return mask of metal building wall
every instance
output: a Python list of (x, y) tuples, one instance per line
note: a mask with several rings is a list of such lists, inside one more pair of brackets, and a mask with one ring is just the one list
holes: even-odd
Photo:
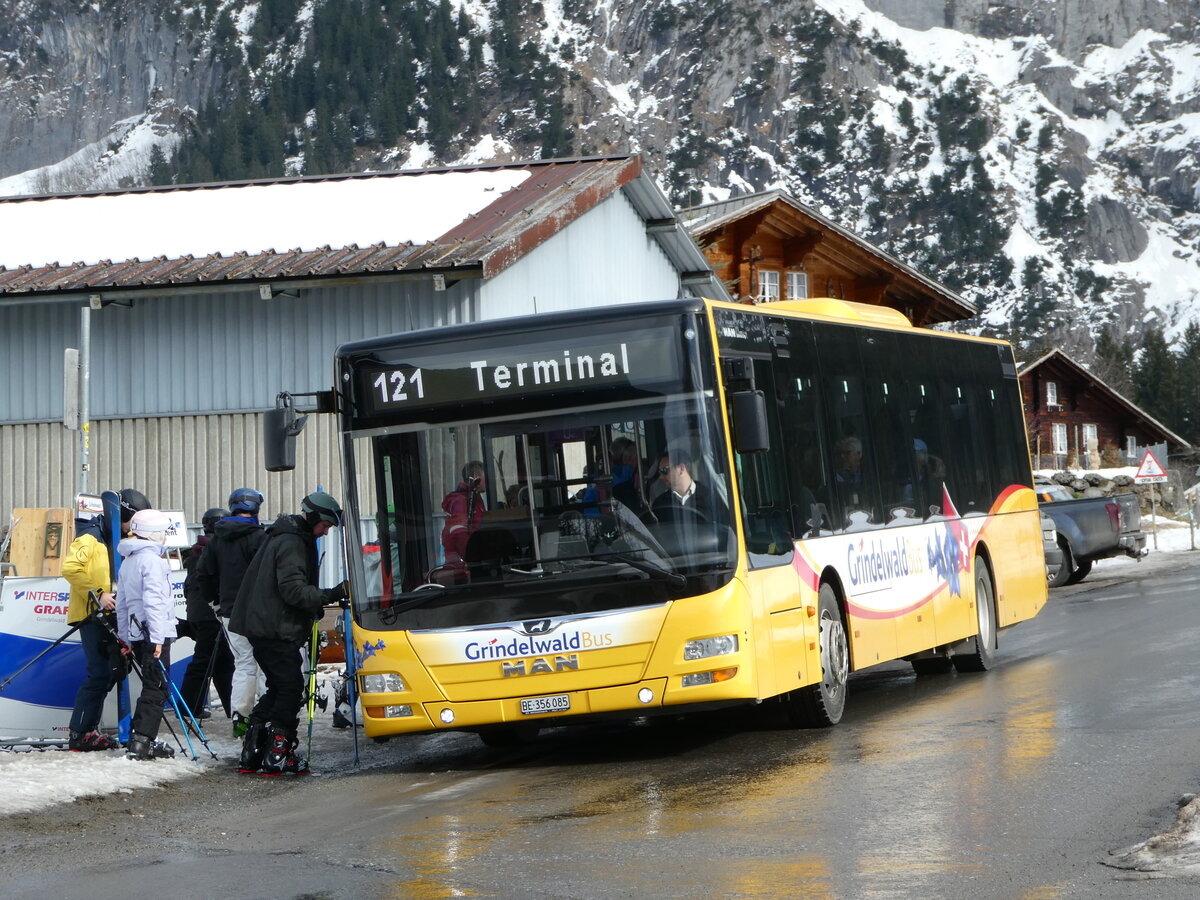
[[(311, 416), (297, 443), (297, 468), (290, 472), (268, 473), (263, 469), (262, 414), (235, 414), (231, 415), (161, 417), (99, 421), (93, 427), (89, 489), (93, 494), (107, 489), (138, 488), (158, 507), (186, 511), (189, 522), (197, 522), (205, 508), (224, 505), (232, 489), (251, 486), (265, 493), (263, 519), (298, 510), (299, 499), (319, 485), (343, 502), (341, 459), (334, 415)], [(77, 437), (58, 424), (0, 426), (0, 533), (8, 525), (12, 508), (70, 506), (78, 485), (76, 457)], [(364, 484), (364, 496), (370, 496), (371, 485)]]
[[(256, 293), (151, 297), (128, 308), (109, 306), (92, 314), (90, 491), (138, 487), (158, 506), (184, 510), (192, 523), (210, 506), (223, 505), (231, 489), (247, 485), (265, 492), (269, 516), (293, 510), (302, 496), (319, 484), (338, 496), (343, 478), (333, 416), (312, 416), (298, 440), (297, 469), (289, 474), (264, 472), (260, 415), (249, 411), (273, 407), (278, 391), (307, 392), (332, 387), (332, 355), (339, 342), (459, 322), (474, 316), (480, 281), (466, 278), (443, 292), (432, 291), (432, 281), (360, 284), (301, 290), (301, 297), (261, 301)], [(0, 533), (7, 526), (12, 508), (70, 505), (78, 484), (78, 434), (62, 427), (62, 349), (79, 346), (79, 305), (41, 301), (36, 305), (0, 306), (0, 358), (8, 360), (0, 387)], [(312, 398), (297, 398), (301, 408)]]
[[(462, 279), (445, 291), (434, 292), (431, 280), (375, 282), (298, 289), (299, 296), (261, 300), (256, 289), (220, 293), (153, 295), (133, 300), (132, 307), (114, 303), (91, 313), (91, 418), (249, 411), (272, 407), (278, 391), (305, 392), (329, 388), (332, 377), (332, 355), (336, 345), (349, 340), (464, 321), (471, 317), (481, 283), (476, 279)], [(65, 303), (55, 298), (40, 298), (28, 304), (0, 306), (0, 359), (4, 360), (4, 377), (0, 382), (0, 424), (62, 421), (63, 350), (80, 344), (80, 297)]]
[(680, 274), (653, 237), (646, 233), (646, 223), (620, 190), (489, 281), (482, 295), (481, 318), (489, 319), (616, 304), (669, 299), (679, 296)]

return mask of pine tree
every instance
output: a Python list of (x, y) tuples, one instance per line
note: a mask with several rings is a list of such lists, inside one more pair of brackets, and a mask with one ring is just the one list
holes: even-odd
[(151, 185), (168, 185), (173, 183), (173, 171), (164, 154), (160, 145), (155, 144), (151, 149), (148, 168), (147, 179)]
[(1175, 421), (1178, 432), (1193, 445), (1200, 444), (1200, 326), (1193, 322), (1186, 326), (1178, 357), (1179, 412)]
[(1160, 327), (1154, 325), (1145, 335), (1133, 372), (1133, 379), (1136, 403), (1149, 414), (1170, 428), (1179, 415), (1179, 372), (1177, 359), (1169, 350)]

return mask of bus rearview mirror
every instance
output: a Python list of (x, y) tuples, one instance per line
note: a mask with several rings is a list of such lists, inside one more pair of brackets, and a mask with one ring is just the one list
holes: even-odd
[(768, 450), (770, 445), (765, 398), (764, 392), (760, 390), (737, 391), (731, 395), (735, 448), (739, 454), (759, 453)]
[(297, 416), (294, 407), (284, 406), (266, 411), (263, 415), (263, 433), (264, 461), (266, 470), (272, 472), (293, 470), (296, 465), (296, 437), (303, 428), (307, 420), (307, 416)]

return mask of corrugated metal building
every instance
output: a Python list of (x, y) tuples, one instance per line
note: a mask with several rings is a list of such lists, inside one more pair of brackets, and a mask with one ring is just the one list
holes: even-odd
[(0, 232), (19, 237), (0, 251), (0, 360), (0, 523), (7, 523), (12, 508), (69, 505), (80, 483), (78, 434), (63, 427), (63, 351), (79, 345), (85, 307), (90, 338), (90, 492), (136, 486), (161, 508), (183, 509), (191, 522), (239, 486), (256, 487), (267, 495), (264, 518), (294, 510), (301, 495), (319, 484), (338, 495), (341, 471), (333, 417), (313, 416), (299, 442), (296, 471), (267, 474), (262, 467), (261, 414), (283, 390), (296, 394), (330, 388), (334, 347), (348, 340), (468, 321), (695, 294), (725, 298), (724, 290), (638, 157), (629, 156), (318, 178), (307, 178), (0, 200)]

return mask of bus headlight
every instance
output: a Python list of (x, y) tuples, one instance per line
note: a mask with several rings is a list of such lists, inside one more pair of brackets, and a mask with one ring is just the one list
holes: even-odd
[(737, 652), (739, 646), (738, 637), (733, 634), (729, 635), (689, 641), (684, 645), (684, 661), (690, 661)]
[(393, 672), (365, 674), (360, 676), (361, 692), (369, 694), (402, 692), (406, 689), (400, 674)]

